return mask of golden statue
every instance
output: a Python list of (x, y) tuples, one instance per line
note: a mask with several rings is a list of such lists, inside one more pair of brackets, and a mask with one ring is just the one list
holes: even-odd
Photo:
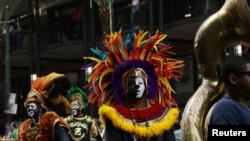
[(244, 45), (249, 45), (250, 41), (250, 13), (248, 5), (246, 0), (226, 0), (222, 8), (205, 20), (199, 28), (196, 34), (194, 41), (194, 49), (199, 70), (202, 76), (202, 83), (192, 96), (188, 101), (184, 110), (182, 117), (181, 127), (182, 129), (182, 137), (183, 141), (207, 141), (207, 121), (209, 118), (209, 112), (212, 108), (213, 104), (217, 102), (224, 94), (224, 85), (219, 78), (220, 66), (226, 58), (225, 49), (230, 46), (239, 44)]

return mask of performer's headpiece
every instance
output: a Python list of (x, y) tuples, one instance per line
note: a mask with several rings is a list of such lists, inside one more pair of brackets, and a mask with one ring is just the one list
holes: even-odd
[[(141, 68), (133, 68), (125, 72), (122, 76), (122, 81), (123, 79), (122, 85), (125, 91), (125, 93), (128, 93), (128, 83), (129, 77), (133, 77), (133, 76), (137, 77), (135, 76), (140, 76), (143, 80), (145, 84), (146, 89), (148, 85), (147, 84), (147, 75), (145, 71)], [(147, 95), (147, 92), (146, 93)]]
[(80, 87), (74, 86), (75, 87), (71, 87), (68, 91), (68, 95), (67, 95), (70, 99), (71, 100), (71, 104), (74, 103), (75, 103), (80, 106), (81, 110), (82, 109), (88, 106), (88, 99), (86, 94)]
[(100, 58), (90, 57), (84, 57), (84, 59), (89, 59), (94, 62), (82, 67), (83, 70), (93, 66), (93, 71), (89, 79), (89, 84), (84, 86), (90, 90), (89, 99), (89, 103), (94, 103), (100, 106), (102, 104), (124, 104), (125, 102), (127, 82), (127, 78), (132, 75), (136, 76), (140, 76), (144, 79), (146, 86), (147, 100), (158, 100), (160, 104), (171, 106), (176, 104), (176, 103), (171, 93), (174, 92), (170, 84), (169, 80), (173, 78), (177, 80), (183, 75), (179, 69), (184, 66), (183, 61), (169, 57), (175, 53), (169, 52), (169, 49), (173, 46), (160, 43), (166, 36), (158, 31), (152, 36), (149, 35), (148, 38), (145, 38), (148, 32), (141, 31), (137, 34), (128, 34), (124, 40), (123, 38), (121, 29), (119, 32), (112, 33), (106, 37), (103, 42), (103, 46), (95, 49), (91, 48), (91, 50)]
[[(70, 103), (68, 101), (65, 97), (53, 91), (53, 90), (55, 87), (55, 81), (56, 81), (61, 78), (65, 78), (65, 76), (66, 75), (53, 72), (45, 76), (39, 77), (34, 81), (31, 87), (31, 90), (30, 90), (24, 103), (25, 108), (28, 102), (36, 102), (40, 103), (42, 108), (46, 110), (50, 110), (48, 106), (47, 104), (46, 106), (46, 101), (49, 101), (54, 104), (59, 104), (63, 103), (64, 107), (65, 106), (67, 113), (70, 113), (71, 111)], [(51, 87), (49, 90), (48, 87), (51, 86)]]

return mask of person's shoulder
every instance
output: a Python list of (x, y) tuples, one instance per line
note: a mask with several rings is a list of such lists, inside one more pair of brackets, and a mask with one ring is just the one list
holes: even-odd
[(227, 97), (225, 97), (221, 98), (219, 101), (218, 100), (215, 104), (212, 109), (211, 116), (214, 117), (212, 116), (224, 115), (228, 115), (230, 113), (238, 113), (239, 111), (239, 103)]
[(94, 118), (93, 117), (89, 115), (85, 115), (86, 120), (87, 119), (94, 120)]
[(69, 115), (64, 118), (66, 121), (69, 121), (73, 119), (73, 116), (71, 115)]
[(237, 102), (233, 100), (228, 97), (222, 97), (219, 101), (215, 103), (215, 107), (225, 107), (225, 105), (228, 109), (229, 107), (227, 106), (232, 106), (236, 104), (237, 104)]
[(19, 126), (21, 126), (32, 122), (33, 121), (29, 118), (27, 119), (22, 122), (21, 122)]
[(59, 116), (56, 112), (52, 111), (49, 111), (45, 112), (42, 116), (43, 118), (47, 118), (45, 117), (50, 118), (61, 118), (61, 116)]
[(58, 115), (56, 112), (52, 111), (48, 111), (43, 114), (44, 115)]
[(96, 119), (89, 115), (85, 115), (85, 119), (90, 122), (93, 121), (91, 122), (96, 122)]
[(25, 130), (31, 126), (29, 125), (33, 122), (32, 121), (29, 117), (29, 119), (24, 120), (26, 121), (21, 122), (18, 128), (17, 129), (22, 131)]

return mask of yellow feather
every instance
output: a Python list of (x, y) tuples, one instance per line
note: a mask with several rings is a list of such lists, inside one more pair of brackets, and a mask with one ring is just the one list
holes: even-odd
[(165, 112), (162, 116), (157, 119), (149, 121), (149, 125), (147, 126), (144, 124), (136, 124), (134, 125), (132, 120), (128, 119), (124, 117), (114, 108), (106, 105), (102, 105), (99, 109), (98, 111), (100, 116), (100, 119), (102, 123), (104, 126), (105, 128), (106, 120), (107, 119), (111, 120), (113, 124), (115, 127), (131, 134), (134, 134), (138, 136), (145, 137), (151, 137), (160, 135), (164, 132), (170, 130), (173, 126), (179, 115), (179, 109), (177, 108), (171, 108)]
[(141, 33), (140, 31), (136, 37), (137, 39), (138, 37), (136, 47), (140, 47), (141, 44), (145, 43), (145, 41), (142, 42), (142, 41), (144, 38), (148, 33), (148, 31), (145, 32), (141, 31)]

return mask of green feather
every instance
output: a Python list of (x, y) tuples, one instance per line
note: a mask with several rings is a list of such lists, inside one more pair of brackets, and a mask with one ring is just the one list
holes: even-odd
[(67, 96), (70, 97), (72, 97), (70, 96), (77, 93), (81, 94), (83, 102), (85, 107), (88, 106), (88, 99), (87, 95), (81, 88), (76, 86), (72, 86), (67, 92)]

